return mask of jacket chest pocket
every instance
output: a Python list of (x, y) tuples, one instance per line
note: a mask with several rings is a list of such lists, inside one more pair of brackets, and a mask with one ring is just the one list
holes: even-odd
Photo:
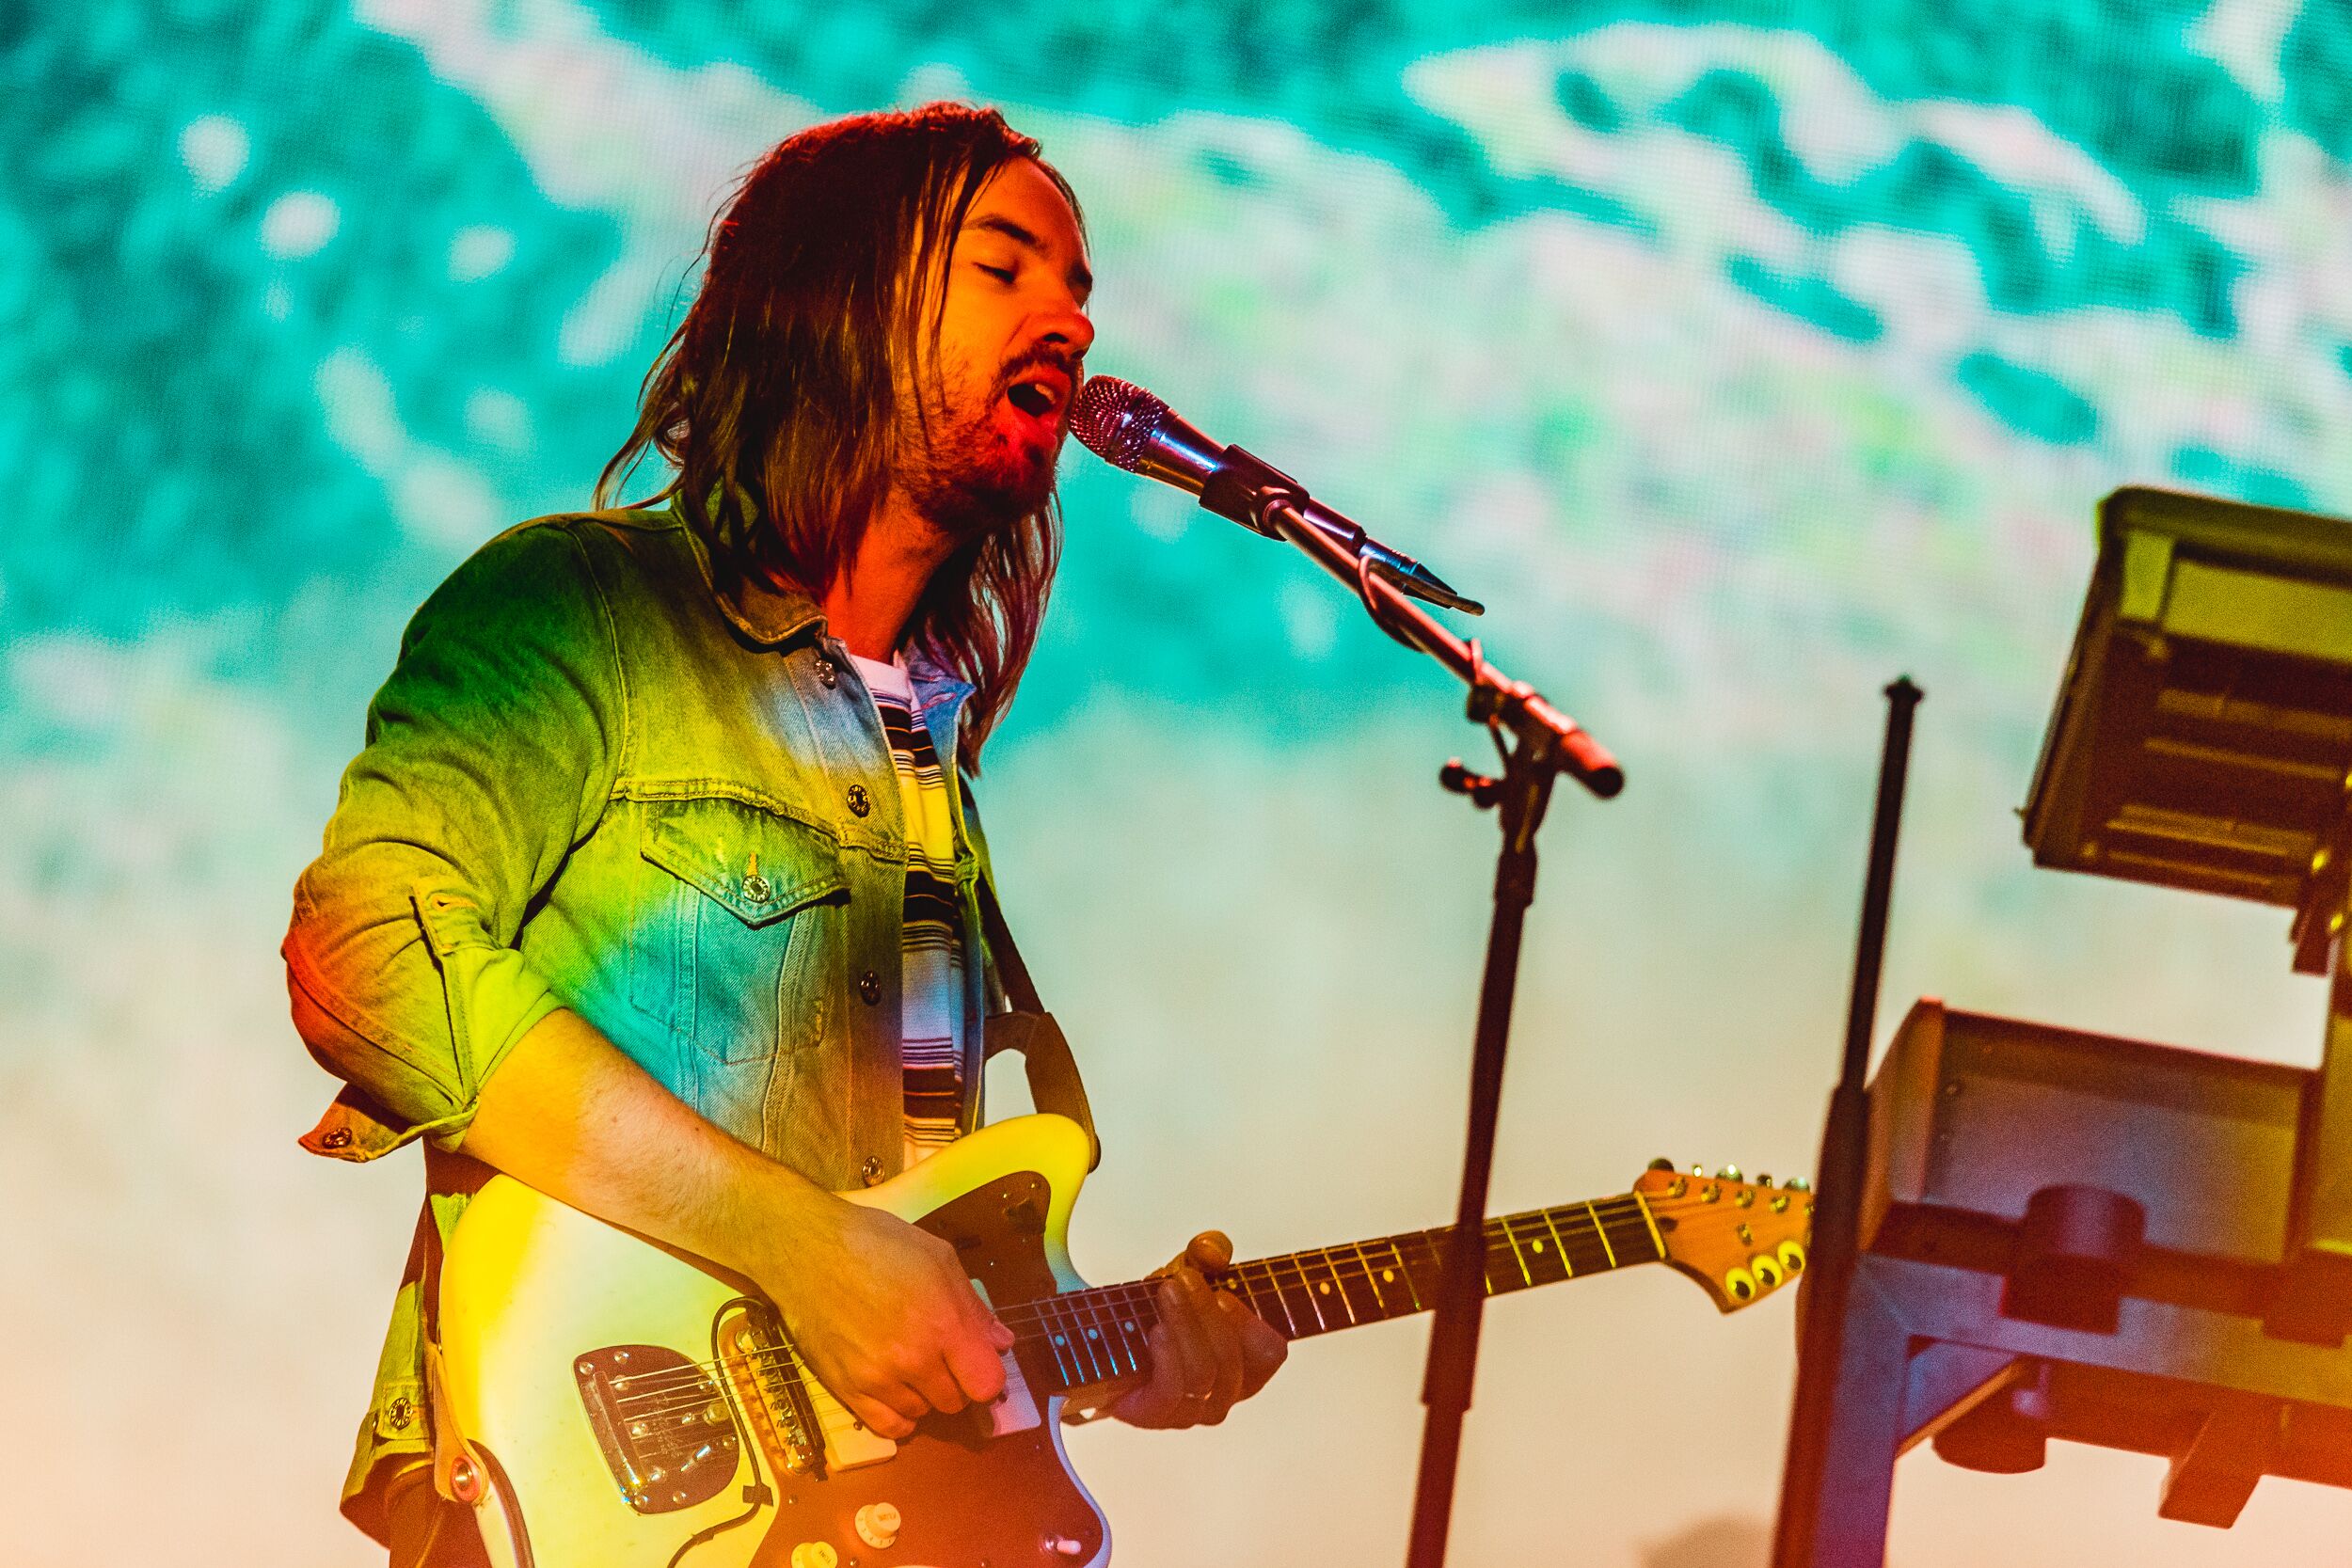
[(733, 799), (711, 797), (647, 803), (641, 832), (643, 896), (629, 944), (631, 1003), (667, 1024), (708, 1056), (728, 1063), (754, 1062), (806, 1048), (821, 1035), (829, 994), (825, 984), (845, 884), (835, 843), (819, 830)]

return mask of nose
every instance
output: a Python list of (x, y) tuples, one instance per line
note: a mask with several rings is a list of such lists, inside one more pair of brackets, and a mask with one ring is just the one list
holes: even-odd
[(1053, 311), (1044, 324), (1038, 341), (1060, 347), (1073, 358), (1083, 358), (1093, 341), (1095, 328), (1083, 309), (1073, 300)]

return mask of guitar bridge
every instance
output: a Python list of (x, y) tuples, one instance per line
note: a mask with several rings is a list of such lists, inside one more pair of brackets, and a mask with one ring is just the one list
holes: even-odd
[(739, 1407), (745, 1412), (756, 1440), (773, 1466), (789, 1474), (821, 1475), (824, 1449), (821, 1430), (795, 1358), (774, 1311), (763, 1304), (740, 1300), (721, 1316), (718, 1330), (719, 1362)]
[(625, 1500), (641, 1515), (674, 1512), (708, 1500), (723, 1489), (739, 1465), (739, 1436), (724, 1393), (708, 1370), (674, 1351), (655, 1345), (619, 1345), (586, 1353), (574, 1358), (575, 1379), (593, 1431)]

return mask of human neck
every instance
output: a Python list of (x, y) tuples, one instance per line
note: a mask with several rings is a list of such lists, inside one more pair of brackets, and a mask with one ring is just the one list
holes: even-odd
[(933, 574), (954, 550), (953, 541), (894, 489), (866, 528), (851, 559), (822, 596), (821, 605), (831, 631), (856, 656), (885, 662), (893, 657)]

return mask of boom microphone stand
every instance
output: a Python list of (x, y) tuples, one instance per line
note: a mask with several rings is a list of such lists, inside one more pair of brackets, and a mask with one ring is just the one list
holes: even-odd
[(1534, 895), (1535, 838), (1558, 776), (1566, 773), (1602, 800), (1618, 794), (1624, 779), (1611, 753), (1565, 713), (1486, 661), (1477, 641), (1465, 642), (1415, 606), (1413, 596), (1477, 614), (1481, 607), (1460, 596), (1421, 564), (1371, 538), (1359, 525), (1311, 499), (1298, 483), (1238, 446), (1220, 447), (1139, 387), (1100, 375), (1089, 380), (1074, 404), (1071, 429), (1083, 444), (1114, 466), (1194, 493), (1203, 508), (1290, 544), (1354, 589), (1371, 618), (1392, 639), (1436, 659), (1469, 687), (1467, 716), (1488, 731), (1502, 760), (1500, 778), (1470, 773), (1457, 758), (1440, 769), (1440, 784), (1482, 808), (1497, 808), (1502, 837), (1474, 1042), (1464, 1165), (1454, 1225), (1448, 1236), (1422, 1395), (1427, 1410), (1407, 1568), (1441, 1568), (1464, 1420), (1471, 1395), (1485, 1290), (1485, 1220), (1507, 1041), (1525, 915)]
[(1459, 640), (1394, 587), (1389, 569), (1373, 554), (1355, 551), (1301, 515), (1304, 493), (1269, 483), (1255, 490), (1245, 502), (1259, 531), (1285, 539), (1356, 590), (1370, 616), (1390, 637), (1436, 659), (1469, 687), (1467, 715), (1491, 734), (1502, 762), (1500, 778), (1471, 773), (1456, 759), (1440, 770), (1440, 784), (1482, 808), (1496, 808), (1502, 837), (1494, 885), (1494, 906), (1475, 1029), (1464, 1164), (1454, 1227), (1448, 1237), (1422, 1392), (1427, 1409), (1407, 1558), (1408, 1568), (1439, 1568), (1443, 1561), (1465, 1416), (1470, 1402), (1485, 1295), (1484, 1230), (1509, 1030), (1526, 912), (1534, 899), (1537, 863), (1534, 841), (1557, 778), (1565, 772), (1602, 800), (1618, 794), (1624, 775), (1609, 752), (1572, 719), (1485, 659), (1478, 642)]

